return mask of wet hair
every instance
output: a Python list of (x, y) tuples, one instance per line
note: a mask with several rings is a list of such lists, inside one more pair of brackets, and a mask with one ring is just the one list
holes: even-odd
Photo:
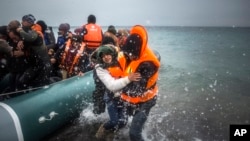
[(102, 45), (109, 44), (115, 45), (115, 43), (114, 39), (110, 36), (104, 36), (102, 41)]
[(10, 21), (7, 27), (7, 31), (14, 29), (15, 30), (19, 27), (21, 27), (21, 23), (17, 20), (14, 20)]
[(88, 18), (87, 22), (90, 23), (96, 23), (96, 17), (95, 16), (91, 14), (91, 15), (88, 16)]
[(47, 28), (47, 24), (42, 20), (40, 20), (36, 22), (37, 24), (41, 26), (43, 34)]
[(117, 32), (114, 26), (112, 25), (109, 26), (107, 31), (115, 35), (117, 34)]

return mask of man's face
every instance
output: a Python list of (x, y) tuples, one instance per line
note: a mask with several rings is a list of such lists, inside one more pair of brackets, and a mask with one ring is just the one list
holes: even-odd
[(20, 37), (17, 35), (12, 31), (11, 30), (8, 34), (10, 38), (11, 38), (13, 42), (18, 43), (16, 42), (20, 41)]
[(21, 22), (22, 26), (26, 27), (27, 26), (32, 26), (32, 24), (24, 20)]
[(125, 55), (128, 56), (131, 61), (139, 59), (137, 58), (139, 57), (132, 55), (134, 54), (130, 53), (124, 52)]

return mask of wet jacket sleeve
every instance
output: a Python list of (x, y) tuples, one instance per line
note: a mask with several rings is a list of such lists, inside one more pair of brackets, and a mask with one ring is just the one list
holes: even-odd
[(77, 66), (79, 67), (80, 71), (84, 73), (85, 72), (89, 71), (89, 68), (88, 70), (89, 66), (90, 62), (89, 64), (89, 58), (87, 54), (83, 53), (80, 57), (78, 62), (79, 62)]
[(123, 92), (127, 92), (128, 91), (133, 95), (137, 95), (142, 93), (145, 92), (147, 83), (150, 77), (156, 72), (158, 68), (151, 62), (144, 62), (140, 64), (136, 71), (140, 73), (142, 78), (141, 79), (140, 81), (134, 81), (127, 85), (123, 90)]
[(0, 40), (0, 53), (10, 56), (11, 56), (12, 47), (10, 47), (6, 41), (1, 39)]
[(22, 29), (20, 32), (20, 34), (23, 39), (24, 40), (28, 42), (32, 42), (36, 40), (38, 37), (38, 33), (36, 31), (32, 30), (27, 31), (27, 32)]
[(108, 90), (113, 91), (111, 92), (116, 92), (120, 90), (126, 86), (126, 85), (130, 83), (130, 79), (129, 81), (128, 77), (124, 77), (122, 78), (116, 79), (110, 75), (109, 71), (100, 67), (97, 66), (96, 69), (97, 77), (101, 80)]

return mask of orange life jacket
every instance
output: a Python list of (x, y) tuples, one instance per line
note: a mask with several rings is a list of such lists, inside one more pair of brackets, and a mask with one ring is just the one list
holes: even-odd
[(87, 31), (87, 35), (86, 33), (83, 37), (83, 40), (86, 45), (86, 47), (95, 49), (96, 48), (100, 46), (102, 41), (102, 30), (100, 26), (96, 24), (86, 24), (85, 27)]
[[(123, 100), (133, 104), (137, 104), (140, 103), (145, 102), (153, 98), (157, 95), (158, 91), (158, 86), (157, 88), (156, 83), (158, 79), (158, 71), (150, 77), (147, 83), (145, 92), (140, 94), (139, 95), (135, 97), (136, 96), (130, 96), (129, 92), (121, 94), (121, 99), (123, 99)], [(138, 67), (142, 62), (149, 61), (153, 62), (155, 66), (159, 67), (160, 65), (159, 61), (157, 59), (153, 53), (148, 47), (145, 51), (145, 54), (139, 59), (135, 61), (132, 61), (126, 69), (125, 72), (125, 76), (129, 75), (128, 74), (133, 72), (134, 73)]]
[(44, 40), (44, 35), (43, 35), (41, 26), (37, 24), (35, 24), (31, 27), (32, 29), (32, 30), (36, 31), (40, 37), (42, 37)]
[(118, 61), (120, 66), (110, 67), (108, 69), (112, 77), (119, 78), (124, 76), (125, 62), (125, 58), (123, 56), (122, 52), (119, 52), (118, 55)]
[(71, 45), (71, 39), (68, 39), (66, 42), (65, 49), (64, 50), (60, 64), (60, 66), (64, 66), (65, 64), (65, 60), (69, 49)]
[(73, 56), (72, 64), (70, 66), (66, 66), (67, 64), (65, 63), (66, 59), (68, 56), (70, 47), (72, 42), (71, 39), (68, 39), (66, 43), (65, 50), (64, 50), (61, 62), (61, 64), (60, 64), (62, 68), (63, 68), (67, 71), (68, 75), (72, 75), (73, 73), (73, 69), (75, 66), (76, 65), (77, 65), (79, 59), (85, 48), (85, 43), (82, 42), (80, 49), (78, 49), (78, 50), (74, 57)]
[(149, 78), (147, 83), (146, 88), (144, 92), (139, 94), (136, 96), (131, 96), (130, 92), (128, 90), (126, 93), (122, 93), (121, 95), (121, 99), (123, 99), (123, 100), (133, 104), (136, 104), (148, 101), (155, 97), (157, 95), (158, 91), (158, 87), (156, 85), (156, 81), (157, 83), (159, 73), (158, 68), (160, 67), (160, 63), (159, 61), (153, 52), (148, 46), (147, 44), (148, 40), (148, 38), (146, 30), (143, 26), (137, 25), (136, 25), (130, 30), (130, 34), (139, 34), (140, 37), (141, 35), (142, 40), (142, 44), (140, 52), (139, 58), (136, 60), (131, 61), (129, 65), (126, 68), (125, 72), (125, 76), (132, 72), (134, 73), (137, 69), (139, 65), (143, 62), (147, 62), (148, 61), (153, 62), (156, 67), (157, 67), (157, 71)]

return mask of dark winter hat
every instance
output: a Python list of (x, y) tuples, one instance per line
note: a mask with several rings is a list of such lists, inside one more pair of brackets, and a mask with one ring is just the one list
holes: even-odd
[(69, 23), (65, 23), (69, 32), (70, 29), (70, 24)]
[(45, 32), (46, 28), (47, 30), (47, 24), (42, 20), (40, 20), (36, 22), (37, 24), (41, 26), (43, 32)]
[(22, 17), (23, 22), (24, 21), (26, 21), (32, 24), (34, 24), (36, 20), (34, 16), (31, 14), (29, 14)]
[(107, 31), (115, 35), (116, 35), (117, 32), (114, 26), (112, 25), (109, 26)]
[[(116, 49), (110, 46), (100, 46), (98, 49), (96, 56), (97, 60), (97, 62), (102, 64), (104, 68), (110, 66), (115, 65), (117, 62), (117, 58), (118, 54), (116, 50), (114, 50)], [(112, 63), (110, 64), (105, 64), (102, 59), (102, 57), (104, 54), (107, 55), (111, 55), (112, 57)]]
[(87, 22), (90, 23), (96, 23), (96, 17), (95, 16), (91, 14), (91, 15), (88, 16), (88, 18)]
[(138, 57), (140, 56), (140, 52), (142, 47), (142, 38), (137, 34), (132, 34), (128, 36), (126, 40), (125, 44), (121, 49), (125, 54), (132, 55)]
[(104, 55), (105, 53), (105, 55), (109, 54), (110, 55), (114, 55), (115, 54), (115, 50), (111, 47), (107, 46), (102, 46), (98, 48), (97, 57), (99, 58), (103, 57), (101, 56)]

